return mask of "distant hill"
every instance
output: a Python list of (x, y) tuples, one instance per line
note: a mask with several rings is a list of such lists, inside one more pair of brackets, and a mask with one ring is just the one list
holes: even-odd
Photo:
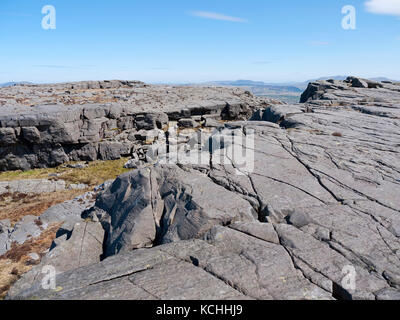
[[(269, 85), (273, 85), (277, 86), (282, 87), (290, 86), (295, 87), (303, 91), (307, 88), (308, 84), (315, 81), (332, 79), (335, 80), (344, 80), (349, 76), (341, 75), (337, 75), (335, 76), (326, 76), (318, 78), (312, 79), (302, 82), (298, 82), (278, 83), (266, 83)], [(370, 78), (370, 80), (377, 81), (390, 81), (397, 82), (397, 80), (390, 79), (385, 77), (376, 77), (374, 78)]]
[(247, 90), (251, 92), (257, 96), (263, 96), (273, 98), (291, 103), (295, 103), (298, 102), (301, 94), (304, 90), (301, 89), (295, 86), (288, 85), (272, 84), (265, 83), (260, 81), (244, 80), (239, 80), (231, 81), (217, 81), (198, 84), (197, 85), (217, 86), (230, 87), (239, 87), (243, 89)]
[(216, 81), (207, 83), (207, 85), (223, 86), (244, 87), (251, 87), (256, 88), (259, 90), (265, 90), (285, 92), (302, 93), (300, 92), (304, 91), (294, 86), (286, 85), (274, 84), (270, 84), (259, 81), (243, 80), (238, 80), (234, 81)]
[[(249, 91), (258, 96), (264, 96), (277, 99), (291, 103), (298, 103), (301, 94), (307, 87), (309, 83), (314, 81), (331, 79), (336, 80), (344, 80), (349, 76), (343, 75), (337, 75), (335, 76), (327, 76), (309, 80), (302, 82), (273, 83), (266, 83), (261, 81), (243, 80), (234, 80), (216, 81), (197, 84), (185, 84), (188, 85), (199, 85), (231, 87), (240, 87)], [(378, 81), (396, 81), (383, 77), (379, 77), (375, 78), (371, 78), (371, 80)]]
[(23, 85), (26, 84), (24, 85), (34, 84), (30, 82), (8, 82), (6, 83), (0, 84), (0, 87), (9, 87), (17, 85)]
[(395, 80), (384, 77), (377, 77), (375, 78), (371, 78), (371, 80), (382, 82), (383, 81), (398, 82), (398, 80)]

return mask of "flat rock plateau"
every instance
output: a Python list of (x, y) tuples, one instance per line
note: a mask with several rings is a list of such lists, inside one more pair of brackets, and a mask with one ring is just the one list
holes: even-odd
[[(54, 167), (70, 161), (112, 160), (127, 156), (131, 158), (124, 167), (133, 169), (77, 198), (50, 208), (38, 217), (28, 217), (12, 226), (6, 220), (0, 221), (0, 250), (7, 254), (13, 242), (24, 243), (27, 235), (40, 234), (51, 223), (61, 223), (51, 247), (34, 266), (9, 288), (6, 299), (250, 299), (269, 300), (302, 299), (345, 300), (400, 300), (400, 83), (378, 82), (351, 77), (343, 81), (329, 80), (310, 83), (298, 104), (289, 105), (269, 99), (256, 97), (240, 89), (208, 87), (153, 86), (136, 81), (110, 81), (18, 86), (0, 89), (0, 171)], [(44, 267), (52, 266), (56, 273), (56, 286), (49, 289), (43, 285)]]

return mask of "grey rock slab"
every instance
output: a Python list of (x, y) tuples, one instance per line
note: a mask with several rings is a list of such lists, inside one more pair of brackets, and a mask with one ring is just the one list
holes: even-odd
[(389, 288), (391, 289), (387, 289), (383, 290), (377, 294), (377, 300), (400, 300), (400, 291), (395, 289)]
[(75, 291), (75, 295), (80, 289), (116, 279), (127, 277), (132, 274), (146, 270), (160, 263), (164, 263), (172, 257), (155, 248), (151, 250), (140, 249), (111, 257), (106, 259), (99, 263), (80, 268), (79, 273), (75, 270), (71, 270), (57, 276), (57, 286), (62, 288), (60, 292), (49, 291), (42, 288), (41, 283), (43, 276), (37, 276), (41, 271), (41, 266), (36, 266), (19, 280), (11, 289), (8, 294), (8, 298), (28, 298), (34, 296), (38, 298), (45, 299), (50, 296), (53, 299), (59, 298), (61, 299), (71, 291)]
[[(332, 250), (328, 244), (321, 242), (313, 237), (290, 225), (281, 224), (276, 226), (276, 230), (279, 236), (281, 244), (289, 251), (291, 255), (302, 261), (306, 264), (313, 270), (319, 273), (330, 280), (335, 284), (332, 288), (332, 294), (336, 297), (343, 299), (349, 298), (356, 299), (375, 299), (374, 293), (388, 286), (387, 282), (377, 273), (371, 273), (363, 266), (359, 266), (359, 264), (351, 261), (336, 250)], [(343, 286), (343, 280), (346, 274), (344, 271), (349, 267), (354, 269), (356, 273), (356, 281), (355, 290), (351, 287), (347, 288)]]
[(206, 118), (204, 123), (204, 127), (209, 127), (213, 128), (213, 127), (217, 128), (222, 126), (222, 124), (216, 120), (212, 118)]
[(40, 131), (35, 127), (23, 127), (22, 130), (22, 135), (25, 140), (32, 143), (39, 143), (41, 139)]
[(29, 258), (35, 261), (36, 261), (40, 260), (40, 258), (39, 254), (38, 254), (34, 252), (28, 254)]
[(161, 300), (191, 300), (195, 299), (202, 300), (217, 300), (236, 299), (245, 298), (242, 294), (220, 280), (211, 275), (202, 269), (197, 267), (190, 263), (172, 259), (160, 265), (158, 265), (151, 269), (130, 276), (129, 279), (133, 284), (137, 285)]
[(75, 225), (69, 238), (67, 241), (62, 242), (48, 253), (45, 258), (44, 264), (48, 263), (55, 267), (57, 273), (61, 273), (95, 263), (100, 261), (100, 256), (103, 254), (102, 245), (104, 237), (104, 231), (100, 223), (86, 222), (80, 222)]
[(124, 174), (117, 179), (110, 188), (99, 197), (93, 210), (95, 214), (99, 210), (102, 221), (107, 225), (108, 238), (106, 246), (107, 255), (112, 255), (122, 251), (151, 246), (155, 243), (163, 243), (200, 237), (216, 224), (224, 224), (235, 221), (254, 221), (256, 217), (253, 207), (238, 195), (234, 194), (215, 184), (203, 174), (193, 171), (185, 171), (174, 165), (166, 165), (150, 168), (146, 168)]
[(74, 225), (81, 220), (81, 216), (84, 211), (89, 208), (94, 204), (95, 200), (95, 195), (93, 192), (89, 192), (72, 200), (61, 203), (54, 206), (45, 211), (39, 218), (43, 224), (48, 225), (55, 223), (65, 222)]
[(8, 234), (4, 233), (0, 233), (0, 256), (1, 256), (7, 252), (11, 247), (11, 242)]
[(27, 240), (31, 238), (35, 238), (39, 236), (40, 235), (42, 231), (41, 227), (37, 224), (37, 219), (39, 219), (35, 216), (27, 215), (22, 218), (18, 223), (16, 223), (11, 233), (10, 234), (10, 241), (13, 242), (17, 242), (18, 244), (22, 244)]
[(15, 134), (15, 130), (12, 128), (0, 128), (0, 145), (11, 145), (15, 143), (16, 143), (17, 139)]
[(279, 239), (272, 224), (267, 223), (253, 222), (249, 223), (240, 222), (229, 225), (229, 227), (236, 230), (247, 234), (259, 239), (272, 243), (279, 244)]
[(0, 234), (3, 233), (8, 233), (8, 231), (11, 227), (11, 223), (9, 219), (3, 219), (5, 220), (0, 220)]
[(81, 288), (75, 289), (57, 297), (56, 299), (69, 300), (139, 300), (156, 300), (156, 297), (140, 287), (135, 285), (127, 278), (123, 278), (119, 279), (118, 279), (98, 283), (88, 286)]
[(0, 182), (0, 194), (9, 193), (33, 194), (48, 193), (65, 190), (66, 183), (62, 180), (55, 180), (57, 181), (42, 179), (30, 179), (28, 180), (1, 181)]
[(273, 299), (277, 300), (286, 299), (294, 299), (298, 300), (313, 299), (333, 299), (329, 293), (310, 282), (294, 267), (290, 256), (284, 247), (278, 244), (268, 242), (229, 228), (219, 227), (215, 227), (206, 236), (207, 241), (211, 244), (221, 249), (224, 254), (210, 259), (206, 264), (206, 270), (214, 274), (237, 287), (243, 292), (251, 297), (258, 299)]
[[(42, 288), (42, 283), (49, 274), (49, 267), (55, 272), (57, 288), (60, 284), (58, 279), (59, 275), (69, 271), (85, 267), (100, 262), (100, 257), (102, 253), (102, 242), (104, 235), (104, 231), (100, 223), (86, 222), (76, 224), (69, 239), (67, 241), (67, 235), (63, 235), (55, 248), (51, 250), (44, 256), (39, 264), (35, 266), (22, 277), (7, 294), (11, 296), (25, 290), (41, 290), (47, 294), (51, 294), (53, 290), (47, 290)], [(78, 285), (79, 282), (74, 284)]]
[[(267, 242), (228, 228), (217, 227), (208, 238), (207, 242), (200, 240), (179, 241), (150, 249), (141, 249), (113, 256), (99, 263), (68, 272), (57, 276), (57, 292), (45, 290), (38, 284), (30, 284), (25, 275), (8, 293), (8, 299), (22, 298), (27, 299), (58, 299), (91, 298), (96, 299), (113, 298), (128, 299), (226, 299), (230, 300), (262, 298), (281, 298), (290, 297), (294, 299), (331, 299), (328, 293), (311, 284), (293, 266), (289, 256), (281, 246)], [(281, 268), (273, 270), (274, 260), (279, 260)], [(232, 241), (238, 241), (239, 246), (232, 246)], [(125, 293), (117, 290), (118, 285)]]
[(195, 128), (200, 126), (200, 124), (196, 122), (196, 121), (190, 118), (187, 119), (185, 118), (178, 120), (178, 126), (184, 128)]

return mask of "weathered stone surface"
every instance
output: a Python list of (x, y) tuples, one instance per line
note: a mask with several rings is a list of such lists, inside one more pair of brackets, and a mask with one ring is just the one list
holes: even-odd
[(3, 232), (4, 233), (0, 233), (0, 256), (4, 254), (9, 250), (10, 250), (11, 246), (11, 242), (7, 233)]
[[(194, 133), (185, 132), (186, 141), (177, 136), (167, 140), (170, 153), (154, 159), (153, 164), (121, 176), (97, 200), (93, 209), (85, 212), (84, 216), (101, 221), (106, 234), (105, 261), (59, 275), (57, 281), (62, 290), (55, 292), (44, 291), (38, 283), (23, 276), (10, 291), (8, 298), (70, 299), (111, 297), (107, 290), (124, 299), (398, 299), (400, 287), (400, 243), (398, 226), (400, 222), (400, 146), (399, 123), (400, 95), (399, 86), (392, 83), (377, 84), (367, 81), (360, 87), (356, 80), (350, 78), (345, 81), (321, 81), (311, 84), (301, 98), (307, 103), (289, 106), (271, 106), (258, 110), (252, 121), (236, 121), (225, 124), (205, 139)], [(240, 117), (246, 113), (245, 105), (231, 103), (223, 107), (223, 118)], [(193, 117), (193, 110), (182, 108), (175, 116)], [(236, 144), (245, 155), (243, 159), (233, 152)], [(176, 164), (164, 163), (173, 157)], [(124, 295), (117, 291), (118, 286), (125, 290)]]
[(5, 220), (0, 220), (0, 233), (7, 232), (8, 232), (8, 231), (11, 227), (11, 223), (9, 219), (3, 219)]
[(211, 118), (206, 118), (204, 123), (204, 127), (213, 127), (217, 128), (222, 126), (223, 125), (216, 120)]
[(40, 215), (39, 220), (45, 225), (50, 225), (56, 223), (64, 222), (66, 224), (64, 226), (68, 225), (72, 227), (81, 220), (81, 216), (82, 212), (94, 205), (95, 199), (95, 192), (89, 192), (82, 195), (75, 198), (75, 199), (58, 204), (50, 208)]
[(29, 252), (28, 256), (31, 260), (36, 261), (40, 260), (40, 258), (39, 254), (38, 254), (34, 252), (30, 253)]
[(35, 127), (23, 127), (22, 130), (22, 137), (27, 141), (33, 143), (39, 143), (41, 138), (41, 136), (39, 130)]
[(272, 224), (267, 223), (253, 222), (238, 222), (230, 225), (229, 227), (233, 229), (244, 233), (267, 242), (279, 244), (279, 239), (275, 230)]
[(196, 121), (190, 118), (183, 118), (178, 121), (178, 125), (183, 128), (195, 128), (200, 126), (200, 124), (196, 122)]
[(8, 145), (13, 144), (18, 140), (16, 139), (15, 130), (12, 128), (0, 128), (0, 145)]
[[(225, 227), (215, 227), (207, 237), (207, 241), (199, 240), (182, 241), (164, 245), (151, 249), (141, 249), (111, 257), (96, 265), (81, 268), (79, 273), (67, 272), (57, 277), (57, 285), (62, 289), (55, 292), (43, 290), (37, 283), (32, 286), (23, 286), (21, 281), (10, 291), (9, 298), (19, 291), (18, 298), (38, 297), (36, 298), (70, 299), (78, 297), (103, 299), (109, 296), (106, 291), (110, 289), (116, 291), (116, 285), (125, 288), (124, 294), (117, 293), (117, 298), (128, 299), (272, 299), (331, 299), (330, 295), (307, 280), (294, 268), (289, 255), (279, 244), (273, 244)], [(274, 262), (279, 263), (280, 268), (274, 268)]]
[(43, 264), (50, 263), (56, 268), (56, 273), (61, 273), (95, 263), (100, 261), (100, 257), (103, 251), (102, 246), (104, 238), (104, 231), (100, 223), (86, 222), (79, 222), (74, 226), (72, 231), (68, 238), (68, 241), (62, 241), (52, 250), (47, 254), (46, 259), (42, 262)]
[[(135, 132), (142, 130), (166, 129), (170, 120), (207, 115), (214, 115), (218, 118), (245, 119), (252, 113), (253, 108), (264, 106), (271, 100), (252, 96), (239, 89), (229, 88), (159, 86), (149, 86), (138, 81), (113, 81), (70, 83), (49, 85), (17, 86), (0, 89), (0, 171), (38, 168), (56, 166), (69, 161), (111, 160), (130, 155), (133, 142), (127, 137), (133, 137)], [(35, 95), (31, 94), (34, 89)]]
[(139, 130), (143, 129), (146, 130), (161, 129), (165, 127), (168, 123), (169, 119), (168, 120), (168, 115), (164, 113), (150, 113), (140, 116), (136, 117), (136, 128)]
[(124, 165), (124, 168), (131, 169), (137, 169), (140, 165), (141, 167), (142, 163), (139, 159), (139, 156), (135, 153), (134, 152), (132, 159), (128, 160)]
[(73, 270), (99, 262), (102, 254), (102, 244), (104, 236), (104, 231), (100, 223), (86, 222), (80, 222), (75, 225), (69, 235), (65, 234), (57, 240), (52, 248), (41, 261), (41, 263), (32, 268), (29, 272), (24, 275), (24, 280), (15, 286), (15, 290), (22, 290), (29, 287), (34, 284), (42, 285), (42, 280), (46, 273), (48, 276), (48, 271), (43, 271), (46, 266), (51, 266), (55, 272), (56, 276), (70, 270)]
[(38, 237), (41, 233), (41, 227), (36, 223), (37, 217), (35, 216), (27, 215), (22, 218), (14, 227), (12, 231), (9, 236), (9, 238), (11, 242), (15, 242), (19, 244), (23, 244), (26, 240), (30, 238), (34, 238)]
[(65, 181), (61, 180), (32, 179), (30, 180), (22, 180), (4, 181), (0, 181), (0, 194), (10, 193), (31, 194), (49, 193), (59, 191), (65, 190), (66, 186)]
[(121, 156), (129, 156), (131, 153), (131, 145), (129, 144), (125, 144), (117, 142), (102, 142), (100, 143), (99, 144), (99, 159), (102, 160), (115, 160), (121, 158)]
[(98, 198), (91, 214), (97, 216), (103, 223), (108, 233), (106, 248), (106, 255), (110, 256), (124, 251), (146, 247), (150, 247), (156, 244), (202, 237), (201, 236), (216, 224), (225, 224), (237, 221), (255, 221), (256, 213), (250, 204), (239, 196), (232, 194), (223, 188), (215, 184), (205, 175), (192, 171), (185, 171), (174, 165), (141, 169), (125, 174), (116, 179), (113, 185)]

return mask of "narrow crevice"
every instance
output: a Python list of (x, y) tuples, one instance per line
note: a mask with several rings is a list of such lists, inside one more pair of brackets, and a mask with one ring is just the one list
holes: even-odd
[(333, 282), (332, 289), (332, 295), (336, 300), (340, 300), (349, 301), (353, 300), (352, 295), (346, 290), (335, 282)]
[(81, 259), (81, 257), (83, 249), (83, 243), (85, 239), (86, 235), (87, 223), (85, 223), (85, 226), (82, 238), (81, 239), (80, 247), (80, 251), (78, 259), (78, 268), (80, 267)]
[(222, 277), (216, 274), (207, 268), (200, 265), (200, 261), (196, 258), (192, 256), (191, 255), (188, 259), (182, 258), (171, 253), (163, 250), (161, 248), (161, 251), (174, 258), (180, 261), (184, 262), (189, 263), (198, 268), (199, 268), (209, 274), (213, 277), (224, 283), (236, 291), (245, 296), (255, 299), (257, 299), (256, 297), (252, 297), (241, 288), (237, 285)]
[(87, 285), (86, 287), (88, 287), (99, 284), (104, 283), (105, 283), (113, 281), (124, 278), (127, 278), (135, 274), (143, 272), (149, 270), (153, 269), (153, 267), (148, 267), (150, 268), (145, 268), (129, 273), (118, 276), (113, 277), (108, 279), (101, 280), (99, 281), (93, 282)]
[(287, 137), (290, 142), (292, 146), (292, 150), (290, 152), (287, 148), (278, 138), (274, 137), (274, 138), (281, 146), (281, 147), (295, 159), (315, 178), (320, 186), (330, 194), (336, 201), (341, 202), (341, 199), (340, 199), (327, 187), (322, 183), (321, 179), (312, 172), (310, 167), (301, 160), (294, 151), (293, 148), (293, 142)]
[(233, 228), (232, 226), (229, 226), (227, 227), (233, 230), (241, 233), (256, 239), (264, 242), (270, 243), (275, 245), (279, 245), (277, 243), (269, 241), (253, 235), (247, 232)]
[(239, 257), (242, 257), (251, 263), (255, 268), (255, 273), (257, 277), (258, 282), (257, 280), (259, 286), (267, 291), (268, 295), (272, 297), (272, 299), (276, 300), (276, 297), (269, 291), (268, 287), (262, 284), (262, 280), (260, 275), (259, 268), (258, 264), (249, 256), (244, 252), (240, 252)]
[[(284, 245), (282, 240), (279, 234), (276, 229), (275, 225), (273, 225), (275, 231), (278, 237), (280, 246), (282, 246), (287, 253), (292, 263), (293, 268), (300, 271), (302, 274), (304, 279), (305, 279), (316, 286), (332, 295), (332, 293), (328, 291), (327, 290), (311, 280), (304, 272), (299, 266), (294, 259), (291, 251)], [(296, 256), (296, 258), (300, 260), (304, 263), (311, 269), (315, 272), (330, 280), (330, 279), (315, 269), (302, 259)]]
[(315, 199), (319, 201), (324, 204), (327, 204), (321, 199), (320, 199), (314, 195), (307, 191), (290, 183), (277, 179), (272, 177), (259, 174), (255, 173), (253, 173), (254, 175), (269, 179), (274, 181), (280, 183), (287, 185), (302, 192)]
[[(400, 210), (392, 207), (381, 202), (377, 199), (375, 199), (363, 193), (362, 192), (348, 186), (339, 181), (335, 178), (323, 172), (316, 169), (311, 169), (324, 175), (330, 179), (332, 181), (341, 187), (348, 190), (352, 191), (357, 194), (373, 202), (375, 202), (384, 207), (395, 211), (398, 212), (400, 212)], [(344, 200), (337, 200), (341, 202)]]
[(156, 295), (148, 291), (148, 290), (134, 282), (129, 278), (128, 279), (128, 280), (132, 285), (137, 287), (144, 291), (145, 292), (150, 295), (150, 296), (155, 298), (155, 300), (162, 300), (161, 297), (159, 297)]

